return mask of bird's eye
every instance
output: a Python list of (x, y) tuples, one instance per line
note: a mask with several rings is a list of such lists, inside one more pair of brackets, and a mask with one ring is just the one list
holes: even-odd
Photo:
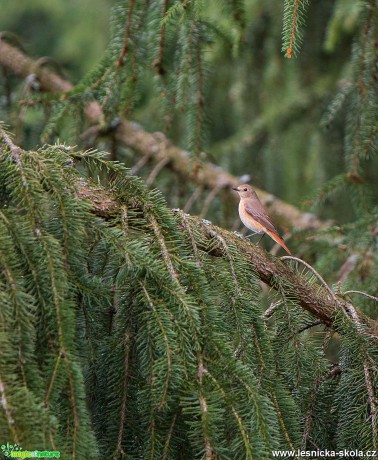
[(247, 191), (247, 188), (244, 188), (244, 191)]

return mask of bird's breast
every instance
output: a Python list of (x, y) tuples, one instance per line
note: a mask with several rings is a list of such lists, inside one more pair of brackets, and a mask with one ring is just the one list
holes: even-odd
[(242, 200), (241, 202), (240, 200), (239, 207), (239, 212), (240, 218), (244, 225), (248, 228), (254, 232), (259, 233), (265, 231), (265, 227), (255, 220), (245, 209), (245, 205)]

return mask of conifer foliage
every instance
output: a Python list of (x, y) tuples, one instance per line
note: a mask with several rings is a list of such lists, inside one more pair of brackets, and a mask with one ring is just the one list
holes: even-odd
[[(43, 82), (57, 76), (50, 72), (32, 74), (35, 85), (22, 104), (47, 108), (42, 147), (20, 148), (4, 125), (0, 125), (0, 444), (10, 441), (30, 450), (59, 450), (63, 459), (271, 459), (274, 449), (378, 450), (378, 374), (377, 321), (367, 316), (378, 298), (361, 291), (377, 291), (377, 209), (370, 200), (369, 164), (376, 157), (377, 77), (377, 2), (363, 1), (350, 64), (344, 70), (346, 77), (322, 121), (323, 127), (330, 128), (341, 116), (343, 124), (345, 170), (327, 182), (312, 199), (315, 204), (347, 188), (356, 220), (341, 227), (329, 226), (312, 235), (311, 251), (306, 252), (305, 234), (299, 232), (297, 249), (316, 262), (317, 271), (297, 257), (275, 258), (233, 233), (168, 206), (161, 192), (151, 189), (120, 162), (109, 160), (108, 153), (84, 149), (94, 131), (97, 143), (102, 135), (117, 143), (115, 134), (127, 116), (159, 118), (159, 126), (174, 133), (188, 149), (191, 162), (190, 181), (201, 171), (201, 151), (206, 142), (208, 116), (205, 95), (212, 92), (207, 86), (210, 63), (207, 51), (224, 45), (235, 54), (250, 52), (240, 42), (248, 40), (245, 3), (238, 1), (222, 1), (222, 13), (211, 2), (166, 0), (149, 2), (119, 1), (112, 14), (112, 38), (101, 63), (76, 86), (65, 85), (66, 94), (51, 94)], [(283, 51), (289, 59), (299, 54), (309, 2), (305, 0), (285, 1), (283, 15)], [(286, 122), (265, 115), (249, 127), (253, 133)], [(342, 8), (338, 1), (329, 28), (329, 38)], [(286, 118), (300, 98), (282, 108)], [(164, 157), (158, 164), (155, 175), (169, 163)], [(317, 272), (338, 284), (332, 289)], [(248, 7), (258, 9), (259, 2), (249, 2)], [(96, 117), (87, 116), (95, 106)]]
[[(196, 247), (199, 236), (188, 226), (179, 231), (177, 221), (157, 192), (149, 192), (139, 180), (130, 176), (120, 165), (108, 163), (96, 152), (69, 154), (63, 146), (46, 147), (37, 152), (24, 152), (11, 144), (1, 154), (1, 179), (2, 356), (1, 385), (4, 410), (1, 415), (1, 438), (13, 438), (19, 444), (60, 450), (73, 458), (117, 458), (122, 455), (132, 458), (186, 458), (222, 456), (269, 458), (271, 450), (283, 445), (295, 445), (299, 439), (296, 410), (292, 395), (278, 384), (280, 377), (275, 378), (273, 351), (257, 300), (258, 282), (232, 245), (215, 236), (227, 252), (227, 259), (216, 262)], [(94, 213), (85, 191), (89, 189), (94, 193), (102, 187), (100, 183), (94, 184), (87, 171), (102, 176), (107, 168), (112, 174), (112, 182), (106, 184), (114, 195), (118, 208), (108, 210), (105, 220)]]
[[(187, 215), (168, 210), (159, 192), (149, 192), (140, 180), (129, 175), (120, 164), (110, 163), (96, 152), (73, 153), (61, 144), (34, 151), (24, 151), (15, 146), (4, 129), (1, 159), (1, 253), (2, 285), (1, 436), (33, 448), (60, 449), (66, 457), (79, 458), (254, 458), (269, 459), (274, 448), (292, 449), (312, 445), (372, 447), (377, 440), (375, 394), (377, 382), (377, 361), (375, 340), (348, 316), (336, 319), (337, 328), (343, 335), (340, 363), (332, 368), (322, 349), (325, 333), (305, 334), (314, 319), (302, 310), (287, 285), (277, 279), (269, 326), (264, 320), (258, 276), (232, 238), (210, 229), (211, 239), (206, 241), (201, 227), (190, 222)], [(351, 420), (360, 426), (360, 433), (350, 429)]]
[(308, 0), (286, 0), (284, 10), (283, 44), (282, 48), (287, 58), (291, 58), (298, 54), (303, 38), (303, 29), (305, 17), (305, 14), (309, 4)]

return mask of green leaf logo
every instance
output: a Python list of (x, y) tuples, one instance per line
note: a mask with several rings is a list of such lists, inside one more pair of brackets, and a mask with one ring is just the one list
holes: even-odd
[(12, 452), (15, 451), (21, 451), (22, 449), (22, 447), (17, 444), (17, 443), (13, 445), (8, 442), (7, 443), (6, 445), (1, 445), (1, 449), (6, 457), (10, 457)]

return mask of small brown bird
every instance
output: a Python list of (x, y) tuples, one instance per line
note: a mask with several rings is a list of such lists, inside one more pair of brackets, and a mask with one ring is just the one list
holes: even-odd
[(236, 191), (237, 191), (240, 197), (239, 208), (239, 215), (241, 220), (245, 226), (254, 232), (254, 234), (267, 234), (289, 254), (292, 254), (285, 244), (268, 215), (264, 207), (257, 196), (257, 194), (251, 186), (247, 184), (242, 184), (241, 186), (231, 188)]

